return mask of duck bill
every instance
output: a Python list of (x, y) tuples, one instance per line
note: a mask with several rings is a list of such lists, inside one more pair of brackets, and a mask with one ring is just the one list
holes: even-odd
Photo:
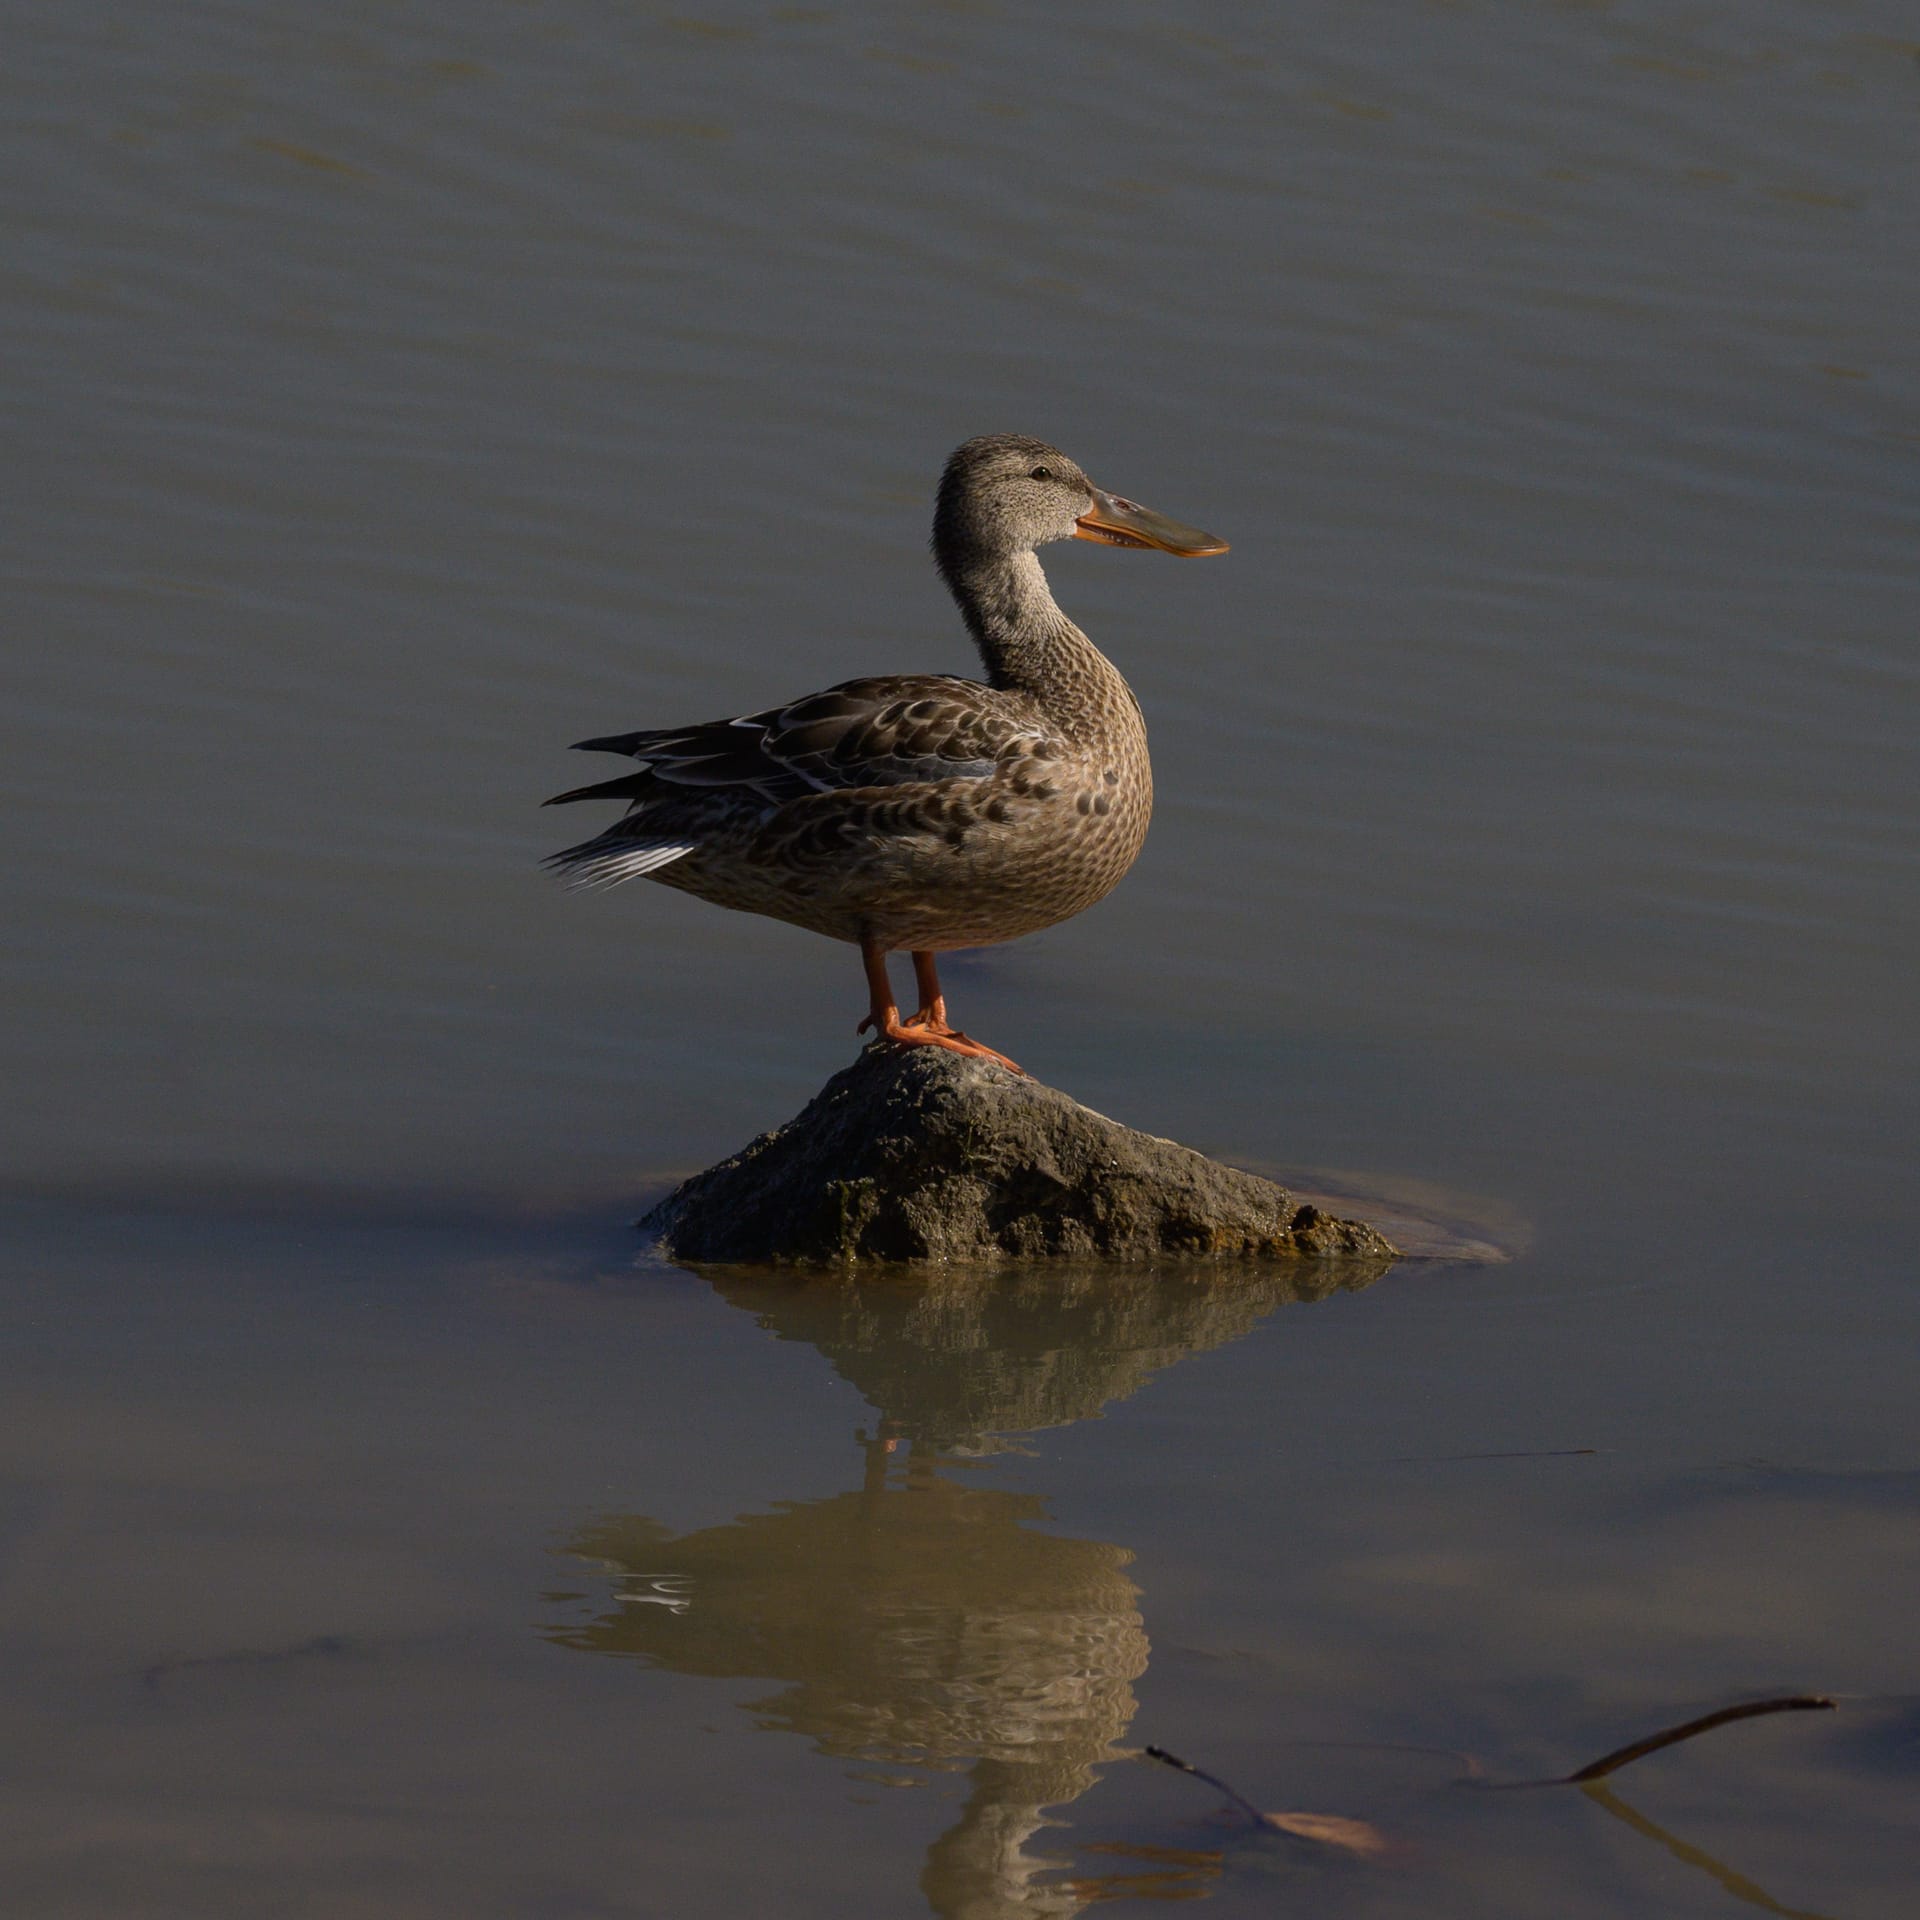
[(1075, 537), (1125, 547), (1156, 549), (1184, 557), (1205, 557), (1227, 553), (1228, 543), (1211, 534), (1175, 521), (1136, 503), (1095, 488), (1092, 506), (1077, 519)]

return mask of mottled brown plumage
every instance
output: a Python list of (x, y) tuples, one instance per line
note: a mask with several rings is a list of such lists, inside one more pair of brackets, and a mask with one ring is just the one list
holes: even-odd
[[(862, 947), (873, 1003), (869, 1019), (889, 1039), (992, 1054), (947, 1026), (933, 963), (937, 951), (1002, 942), (1062, 921), (1105, 896), (1132, 865), (1148, 829), (1153, 789), (1142, 714), (1124, 678), (1052, 601), (1034, 548), (1070, 536), (1186, 554), (1225, 552), (1224, 543), (1096, 489), (1068, 457), (1038, 439), (998, 434), (969, 441), (950, 458), (939, 489), (933, 554), (989, 669), (985, 684), (942, 675), (858, 679), (746, 717), (586, 740), (579, 745), (641, 760), (642, 771), (556, 796), (556, 800), (625, 799), (629, 811), (604, 833), (554, 856), (548, 864), (590, 886), (642, 875), (726, 906), (769, 915)], [(903, 1023), (885, 985), (885, 954), (912, 951), (922, 992), (919, 1012)]]

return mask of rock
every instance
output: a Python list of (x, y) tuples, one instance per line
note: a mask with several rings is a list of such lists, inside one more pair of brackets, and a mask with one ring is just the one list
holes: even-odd
[(639, 1223), (670, 1258), (711, 1262), (844, 1262), (862, 1259), (973, 1262), (1059, 1257), (1141, 1260), (1172, 1254), (1301, 1259), (1392, 1259), (1395, 1249), (1371, 1227), (1298, 1201), (1282, 1186), (1104, 1118), (1048, 1086), (948, 1050), (874, 1044), (786, 1125), (681, 1185)]

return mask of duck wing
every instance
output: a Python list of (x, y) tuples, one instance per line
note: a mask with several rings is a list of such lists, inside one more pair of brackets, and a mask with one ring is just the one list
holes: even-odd
[(644, 763), (641, 772), (557, 794), (547, 805), (597, 798), (664, 799), (663, 787), (727, 794), (765, 809), (821, 792), (989, 778), (1006, 758), (1031, 752), (1048, 738), (1047, 730), (1021, 699), (980, 683), (948, 676), (887, 676), (853, 680), (788, 704), (738, 718), (589, 739), (576, 744), (581, 749), (622, 754)]

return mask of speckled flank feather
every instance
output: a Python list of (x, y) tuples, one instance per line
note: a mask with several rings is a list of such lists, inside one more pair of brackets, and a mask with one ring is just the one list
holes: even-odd
[(860, 678), (752, 715), (580, 742), (642, 762), (640, 771), (558, 795), (555, 800), (625, 799), (629, 811), (602, 834), (553, 856), (548, 864), (586, 886), (643, 876), (731, 908), (762, 913), (850, 942), (932, 951), (1004, 941), (1068, 918), (1108, 893), (1133, 863), (1148, 828), (1153, 792), (1143, 719), (1126, 681), (1054, 604), (1033, 550), (1041, 541), (1069, 537), (1100, 496), (1059, 450), (1018, 436), (990, 436), (959, 449), (942, 478), (934, 554), (990, 670), (986, 684), (942, 675)]

